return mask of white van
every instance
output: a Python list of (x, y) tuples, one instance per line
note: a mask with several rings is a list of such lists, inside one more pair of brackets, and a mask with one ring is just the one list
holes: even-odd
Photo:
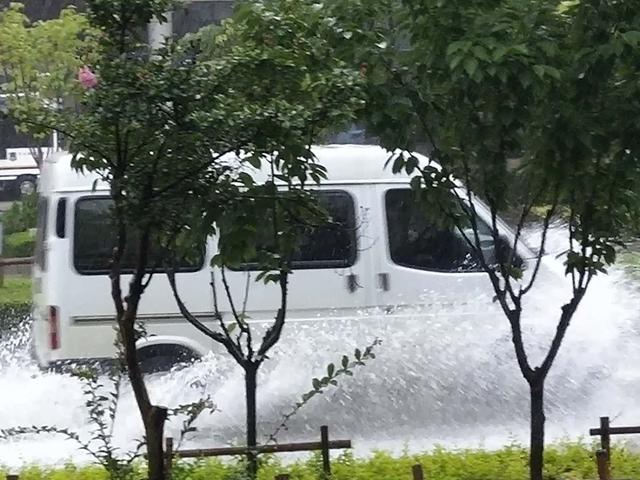
[[(403, 306), (437, 306), (442, 313), (448, 304), (459, 313), (459, 305), (472, 305), (477, 298), (491, 299), (489, 280), (475, 263), (464, 240), (457, 233), (435, 229), (424, 212), (413, 203), (408, 175), (394, 175), (385, 165), (390, 154), (378, 146), (334, 145), (314, 148), (318, 162), (326, 167), (328, 177), (317, 190), (324, 206), (345, 229), (317, 230), (305, 239), (291, 275), (287, 317), (290, 322), (357, 318), (369, 311), (383, 312), (387, 315), (403, 315)], [(114, 357), (114, 316), (107, 267), (114, 240), (105, 217), (109, 207), (108, 186), (92, 176), (78, 174), (70, 168), (70, 155), (59, 153), (46, 160), (40, 180), (39, 225), (34, 270), (34, 349), (39, 365), (49, 367), (77, 361), (108, 359)], [(201, 334), (179, 315), (165, 275), (157, 274), (143, 296), (139, 318), (145, 322), (147, 336), (139, 342), (141, 357), (155, 367), (182, 358), (200, 357), (213, 349), (213, 341)], [(210, 266), (214, 242), (211, 238), (201, 263), (184, 266), (176, 278), (184, 300), (192, 312), (205, 321), (212, 322), (213, 298), (210, 282), (219, 281), (220, 273)], [(253, 321), (271, 321), (279, 304), (279, 294), (276, 286), (251, 281), (246, 312)], [(227, 277), (235, 298), (243, 298), (247, 280), (247, 271), (227, 271)], [(230, 310), (224, 294), (218, 294), (222, 315)], [(487, 254), (493, 250), (491, 235), (484, 238)], [(487, 210), (479, 205), (479, 215), (485, 222), (489, 218)], [(511, 236), (502, 223), (506, 237)]]

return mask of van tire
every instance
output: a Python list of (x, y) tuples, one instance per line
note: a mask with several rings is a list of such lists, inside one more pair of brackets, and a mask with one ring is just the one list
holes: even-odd
[(188, 366), (201, 357), (189, 348), (181, 345), (173, 344), (154, 344), (156, 345), (143, 346), (138, 349), (138, 361), (143, 374), (165, 373), (177, 368)]
[(32, 194), (36, 191), (37, 187), (37, 181), (35, 177), (28, 175), (24, 175), (26, 176), (21, 176), (16, 179), (16, 191), (19, 197), (27, 196)]

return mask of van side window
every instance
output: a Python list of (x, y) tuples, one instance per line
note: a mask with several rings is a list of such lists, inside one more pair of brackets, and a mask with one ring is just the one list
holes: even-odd
[(56, 212), (56, 217), (55, 226), (56, 234), (58, 238), (65, 238), (66, 234), (66, 216), (67, 198), (63, 197), (58, 200)]
[[(305, 225), (300, 243), (291, 260), (291, 269), (347, 268), (355, 264), (357, 256), (357, 249), (355, 205), (352, 196), (344, 191), (319, 191), (318, 196), (318, 204), (329, 214), (331, 225), (311, 227)], [(264, 231), (264, 244), (258, 246), (258, 250), (271, 250), (269, 243), (271, 236), (270, 231)], [(237, 270), (257, 270), (257, 264), (250, 259)]]
[(46, 271), (46, 258), (45, 243), (47, 236), (48, 224), (48, 199), (45, 197), (39, 197), (37, 204), (37, 226), (34, 253), (34, 262), (42, 271)]
[[(418, 202), (410, 189), (391, 189), (386, 192), (385, 202), (390, 255), (393, 262), (399, 265), (411, 268), (443, 272), (475, 272), (483, 270), (478, 260), (473, 254), (471, 248), (461, 233), (453, 227), (446, 229), (436, 226), (435, 220), (430, 218), (424, 207)], [(484, 256), (489, 263), (493, 263), (494, 245), (491, 229), (478, 218), (478, 229)], [(473, 238), (473, 230), (467, 230), (466, 234), (468, 238)]]
[[(111, 212), (112, 200), (107, 197), (90, 197), (78, 199), (75, 206), (73, 260), (77, 272), (84, 275), (108, 274), (116, 241), (116, 230), (113, 225)], [(136, 256), (135, 251), (136, 237), (130, 232), (122, 260), (122, 273), (130, 273), (134, 271)], [(178, 271), (197, 271), (202, 268), (204, 261), (204, 245), (200, 256), (195, 260), (182, 260), (178, 265)], [(152, 244), (149, 266), (149, 270), (163, 271), (159, 247)]]

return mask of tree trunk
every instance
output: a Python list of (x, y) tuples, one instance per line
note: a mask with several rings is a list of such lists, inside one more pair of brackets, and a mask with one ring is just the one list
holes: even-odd
[[(167, 409), (163, 407), (152, 405), (138, 359), (136, 342), (138, 338), (136, 323), (139, 304), (144, 291), (143, 280), (146, 271), (149, 254), (150, 238), (150, 229), (143, 230), (137, 247), (138, 253), (136, 272), (129, 285), (129, 293), (123, 302), (120, 284), (120, 264), (123, 252), (126, 246), (127, 231), (124, 224), (121, 220), (119, 224), (118, 243), (115, 253), (111, 276), (112, 294), (116, 309), (122, 352), (129, 380), (143, 421), (147, 451), (148, 473), (148, 480), (166, 480), (166, 468), (164, 454), (164, 427), (167, 416)], [(119, 190), (113, 186), (118, 184), (113, 181), (112, 188), (117, 193), (113, 196), (117, 204)], [(117, 211), (117, 218), (122, 219), (123, 213)]]
[(147, 445), (148, 467), (148, 476), (149, 480), (165, 480), (166, 474), (165, 467), (164, 448), (163, 439), (164, 426), (167, 416), (167, 408), (151, 405), (144, 422)]
[(245, 373), (245, 387), (246, 409), (246, 435), (247, 457), (247, 471), (249, 480), (255, 480), (257, 476), (258, 464), (257, 454), (255, 448), (257, 445), (257, 411), (256, 402), (257, 380), (258, 365), (249, 361), (244, 365)]
[(544, 387), (545, 377), (539, 377), (532, 380), (530, 384), (530, 400), (531, 404), (530, 415), (530, 480), (543, 480), (544, 448), (545, 421), (544, 404)]
[(148, 465), (148, 480), (165, 480), (164, 444), (164, 426), (167, 416), (166, 408), (152, 405), (148, 393), (137, 357), (135, 323), (136, 314), (139, 297), (134, 299), (130, 297), (129, 304), (124, 316), (119, 323), (120, 331), (128, 375), (144, 425)]

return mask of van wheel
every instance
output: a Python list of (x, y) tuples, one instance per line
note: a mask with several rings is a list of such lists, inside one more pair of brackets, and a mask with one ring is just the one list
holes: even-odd
[(36, 178), (31, 176), (24, 176), (17, 179), (17, 191), (20, 196), (27, 196), (32, 194), (36, 191), (37, 185)]
[(169, 344), (157, 344), (159, 345), (143, 346), (138, 351), (138, 360), (143, 374), (151, 374), (155, 373), (168, 372), (176, 368), (184, 367), (190, 365), (200, 357), (190, 349), (181, 345)]

